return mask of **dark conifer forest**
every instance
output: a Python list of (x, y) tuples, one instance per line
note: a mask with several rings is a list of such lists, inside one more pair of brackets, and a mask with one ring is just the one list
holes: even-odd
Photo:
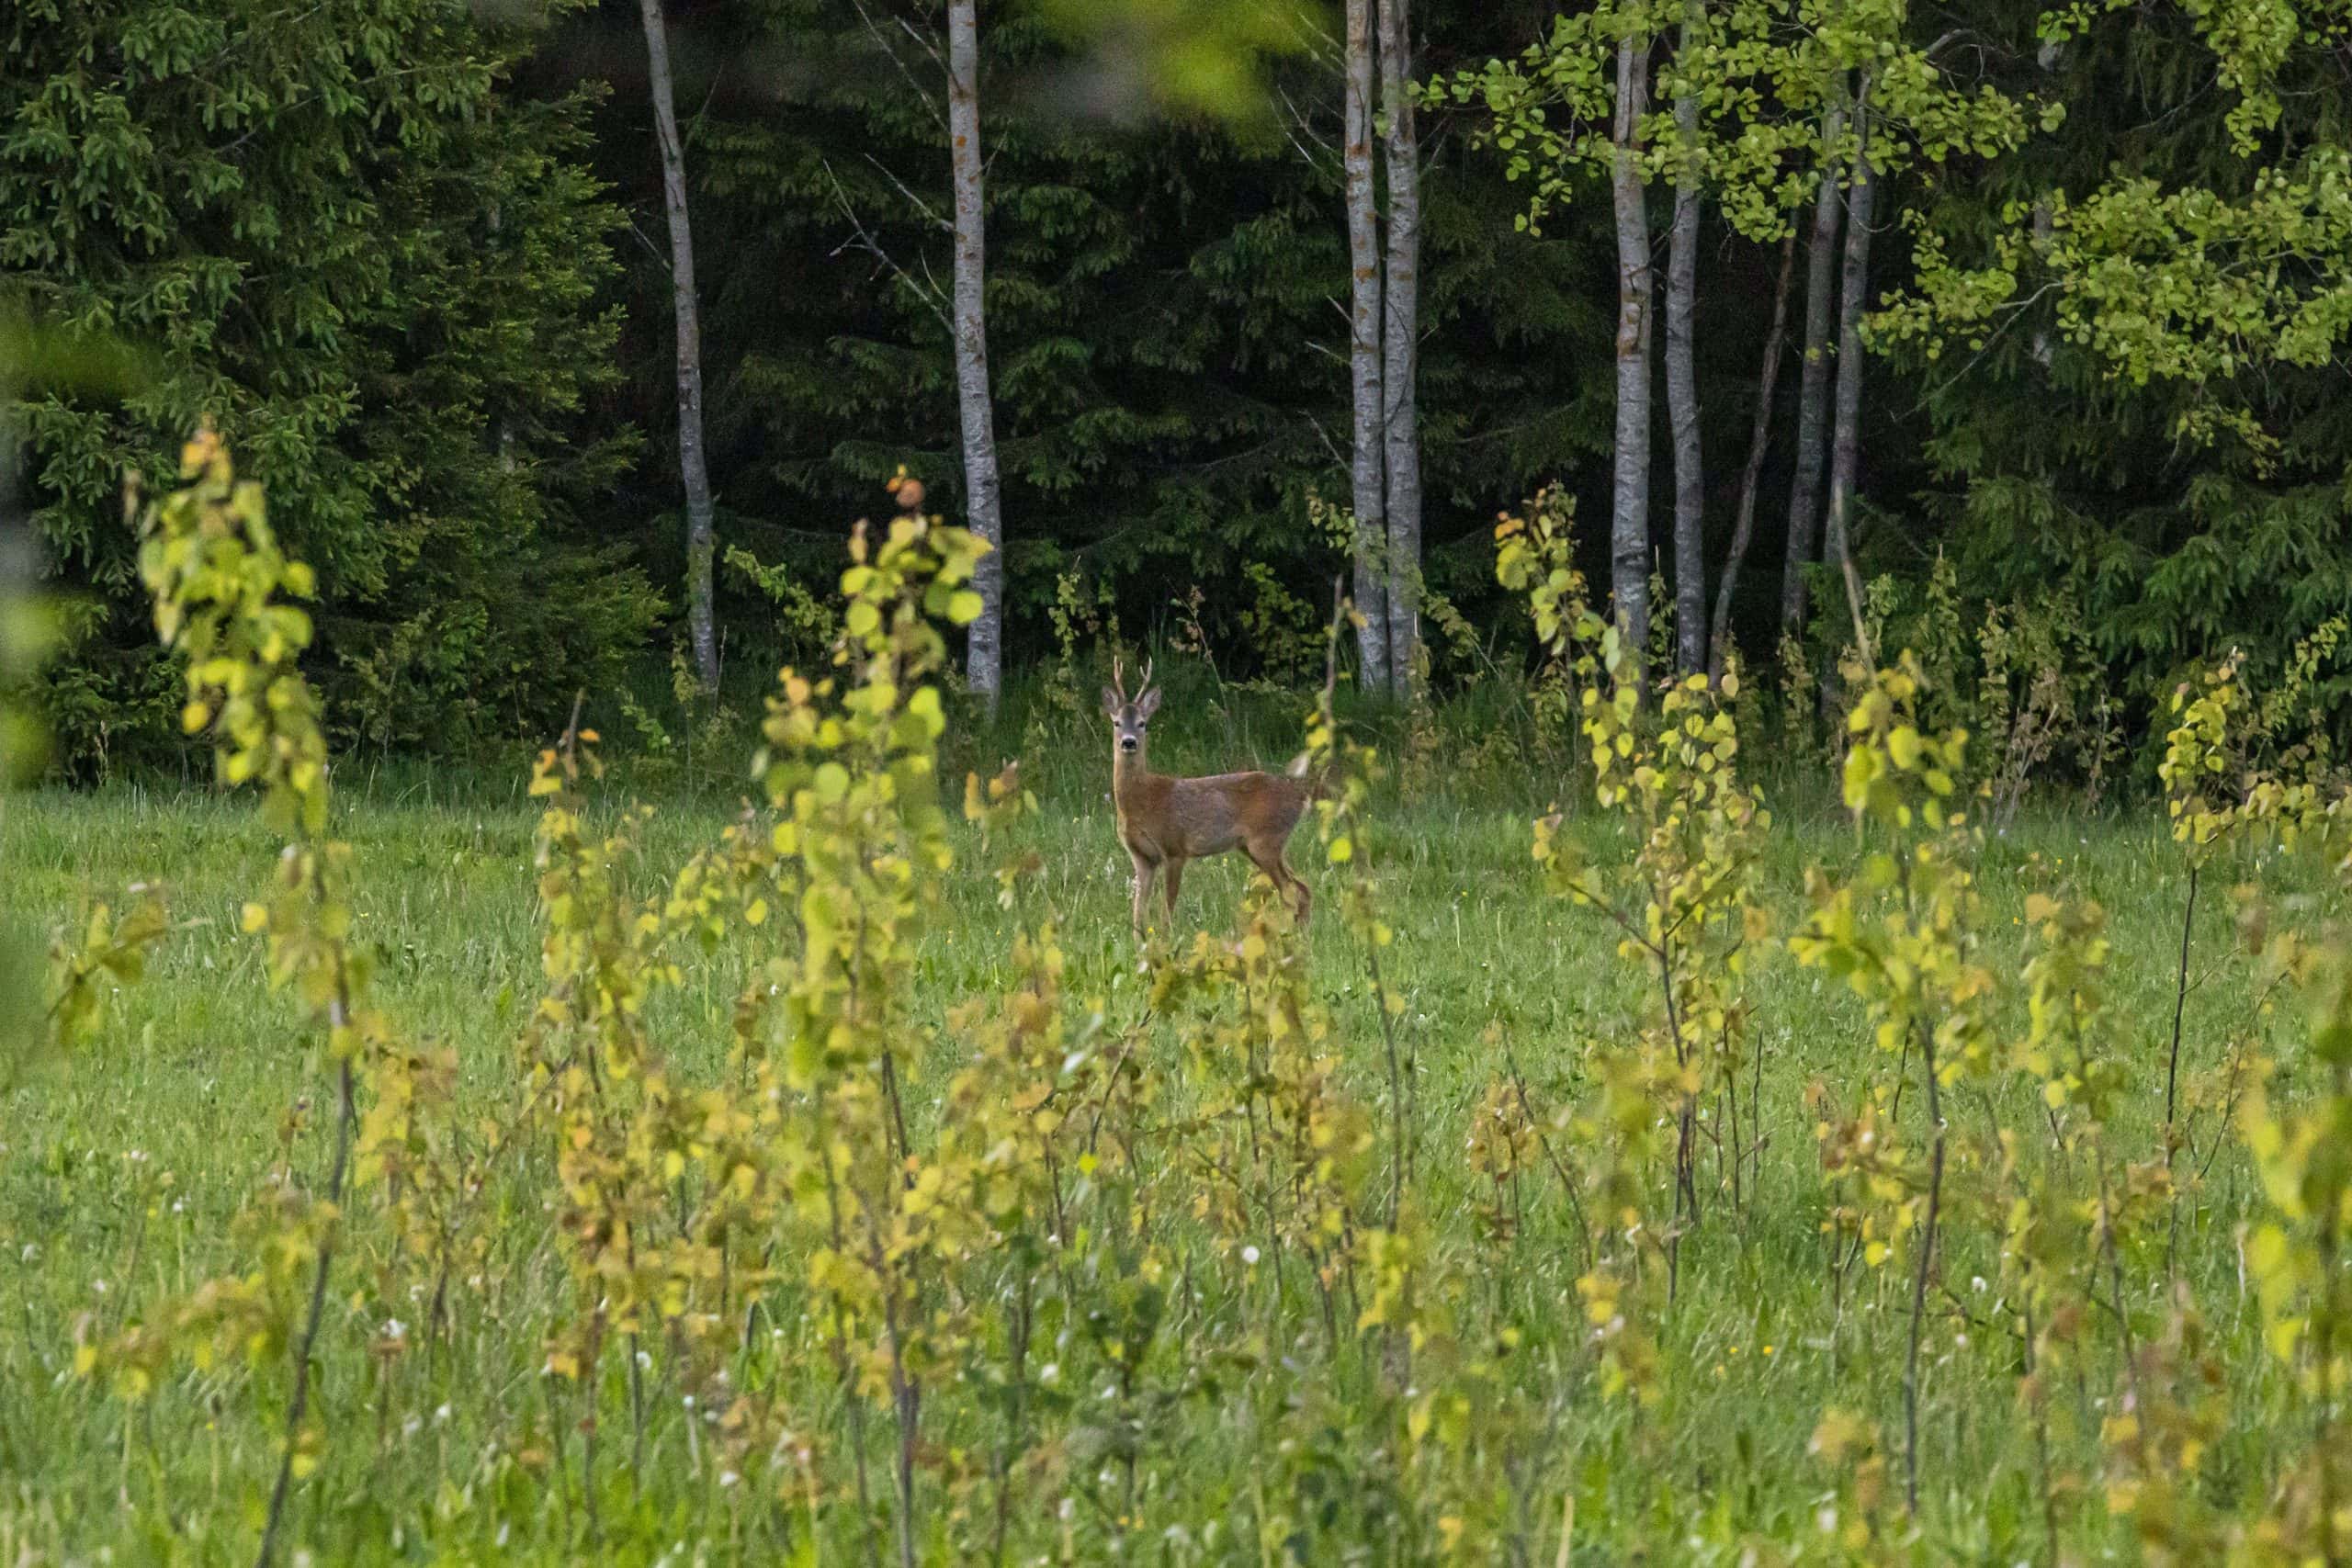
[[(1106, 6), (993, 5), (973, 33), (984, 258), (960, 293), (948, 7), (876, 0), (693, 0), (659, 12), (667, 59), (656, 75), (640, 6), (32, 0), (0, 28), (0, 287), (19, 314), (141, 344), (155, 371), (129, 396), (72, 384), (18, 388), (27, 505), (45, 561), (77, 606), (48, 702), (68, 770), (168, 757), (174, 683), (147, 630), (119, 496), (125, 465), (162, 474), (191, 420), (213, 416), (322, 581), (314, 672), (347, 741), (447, 753), (548, 731), (583, 687), (674, 713), (708, 682), (750, 700), (782, 660), (822, 645), (808, 615), (901, 465), (958, 521), (971, 499), (960, 308), (985, 306), (980, 381), (1001, 550), (1001, 657), (1015, 689), (1056, 651), (1056, 610), (1137, 640), (1202, 639), (1228, 680), (1311, 678), (1334, 578), (1353, 569), (1414, 602), (1360, 674), (1365, 690), (1445, 697), (1521, 656), (1525, 618), (1493, 582), (1493, 519), (1550, 484), (1573, 498), (1580, 563), (1684, 665), (1827, 678), (1853, 625), (1836, 552), (1849, 554), (1874, 615), (1945, 633), (1955, 675), (2008, 659), (2052, 672), (2077, 728), (2097, 702), (2134, 749), (2185, 666), (2236, 641), (2267, 669), (2352, 602), (2352, 429), (2346, 422), (2348, 58), (2336, 12), (2271, 5), (2240, 26), (2195, 7), (1722, 4), (1675, 15), (1421, 0), (1385, 53), (1372, 6), (1356, 51), (1341, 8), (1179, 19), (1202, 63)], [(1369, 337), (1351, 324), (1351, 214), (1360, 209), (1374, 265)], [(679, 300), (697, 317), (695, 420), (682, 441)], [(1353, 362), (1370, 375), (1377, 445), (1366, 491)], [(2352, 679), (2331, 668), (2315, 695), (2342, 734)], [(671, 207), (691, 225), (690, 288), (680, 288)], [(677, 133), (673, 204), (658, 107)]]

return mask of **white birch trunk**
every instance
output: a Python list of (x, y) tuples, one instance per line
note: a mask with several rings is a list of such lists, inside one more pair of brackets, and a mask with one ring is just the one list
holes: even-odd
[(1868, 271), (1874, 180), (1869, 156), (1871, 73), (1863, 72), (1854, 108), (1856, 148), (1849, 197), (1841, 288), (1839, 339), (1827, 519), (1824, 548), (1825, 560), (1842, 569), (1849, 558), (1849, 512), (1858, 482), (1860, 437), (1859, 425), (1865, 357), (1860, 337), (1860, 322), (1867, 304)]
[[(1674, 112), (1682, 165), (1679, 168), (1670, 234), (1668, 275), (1666, 375), (1674, 467), (1674, 578), (1678, 672), (1687, 676), (1707, 668), (1708, 634), (1704, 558), (1704, 484), (1693, 328), (1701, 197), (1694, 161), (1700, 107), (1695, 97), (1686, 93), (1677, 96)], [(1686, 6), (1679, 46), (1686, 54), (1701, 41), (1696, 1)]]
[(1611, 587), (1618, 626), (1636, 661), (1646, 657), (1649, 625), (1647, 598), (1651, 310), (1653, 284), (1648, 228), (1637, 154), (1638, 126), (1647, 100), (1647, 39), (1628, 39), (1619, 46), (1611, 187), (1618, 256), (1620, 305), (1616, 340), (1616, 420), (1611, 540)]
[(1001, 493), (994, 432), (983, 297), (985, 276), (984, 194), (978, 86), (978, 53), (976, 0), (951, 0), (948, 8), (949, 123), (954, 204), (955, 251), (952, 287), (952, 313), (968, 526), (991, 547), (976, 567), (973, 584), (983, 607), (968, 629), (967, 682), (993, 715), (1002, 690), (1003, 587)]
[(1411, 700), (1419, 663), (1421, 570), (1422, 491), (1417, 396), (1419, 339), (1418, 279), (1421, 224), (1418, 132), (1408, 85), (1411, 66), (1408, 0), (1378, 0), (1378, 28), (1388, 197), (1382, 378), (1388, 584), (1386, 625), (1392, 693), (1401, 699)]
[(1826, 443), (1831, 322), (1834, 311), (1838, 234), (1842, 205), (1839, 165), (1835, 150), (1844, 130), (1842, 103), (1835, 99), (1824, 112), (1822, 168), (1809, 246), (1805, 323), (1795, 456), (1787, 526), (1781, 620), (1784, 637), (1802, 637), (1806, 612), (1806, 568), (1810, 565), (1818, 536), (1820, 491)]
[(678, 399), (678, 441), (686, 506), (687, 587), (689, 630), (696, 675), (707, 692), (716, 692), (719, 675), (713, 606), (713, 505), (704, 444), (703, 389), (696, 286), (683, 144), (675, 115), (673, 82), (662, 0), (639, 0), (649, 62), (649, 87), (655, 117), (671, 250)]
[(1383, 375), (1381, 359), (1382, 271), (1374, 178), (1374, 0), (1348, 0), (1346, 20), (1344, 175), (1351, 282), (1350, 360), (1352, 405), (1352, 503), (1356, 523), (1353, 570), (1363, 691), (1385, 694), (1393, 688), (1389, 647)]

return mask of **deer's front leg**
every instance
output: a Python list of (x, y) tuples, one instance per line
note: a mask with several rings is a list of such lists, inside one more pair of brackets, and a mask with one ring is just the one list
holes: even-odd
[(1156, 873), (1156, 863), (1131, 851), (1131, 857), (1134, 868), (1132, 918), (1133, 931), (1136, 942), (1141, 942), (1144, 937), (1147, 905)]

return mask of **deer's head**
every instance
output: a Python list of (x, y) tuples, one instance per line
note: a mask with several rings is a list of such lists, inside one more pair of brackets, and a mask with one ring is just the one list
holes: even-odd
[(1161, 693), (1151, 685), (1151, 664), (1148, 660), (1141, 678), (1139, 694), (1132, 699), (1126, 695), (1122, 660), (1114, 660), (1114, 684), (1102, 690), (1103, 707), (1114, 727), (1115, 751), (1140, 759), (1146, 747), (1148, 724), (1159, 705)]

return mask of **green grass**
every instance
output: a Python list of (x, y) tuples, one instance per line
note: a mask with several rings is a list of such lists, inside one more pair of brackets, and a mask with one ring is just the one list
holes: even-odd
[[(1439, 797), (1384, 803), (1371, 849), (1396, 943), (1385, 958), (1413, 1067), (1417, 1194), (1463, 1292), (1454, 1311), (1465, 1344), (1518, 1331), (1492, 1435), (1493, 1495), (1521, 1560), (1551, 1562), (1565, 1493), (1576, 1494), (1577, 1561), (1733, 1561), (1817, 1550), (1819, 1509), (1842, 1479), (1805, 1451), (1825, 1409), (1860, 1411), (1897, 1455), (1906, 1280), (1878, 1280), (1831, 1304), (1809, 1083), (1847, 1102), (1879, 1063), (1853, 998), (1776, 950), (1752, 972), (1769, 1139), (1758, 1196), (1745, 1219), (1715, 1205), (1686, 1249), (1679, 1299), (1661, 1323), (1662, 1399), (1640, 1412), (1602, 1397), (1582, 1337), (1577, 1258), (1555, 1183), (1532, 1172), (1516, 1243), (1482, 1240), (1463, 1145), (1505, 1038), (1544, 1098), (1576, 1098), (1592, 1043), (1630, 1037), (1647, 1005), (1643, 978), (1597, 917), (1544, 897), (1530, 858), (1524, 809)], [(276, 1458), (284, 1363), (187, 1372), (139, 1406), (72, 1372), (75, 1345), (136, 1321), (144, 1304), (244, 1265), (231, 1227), (290, 1136), (299, 1172), (324, 1169), (326, 1075), (300, 1010), (266, 987), (258, 942), (236, 935), (236, 910), (267, 874), (274, 847), (243, 799), (123, 788), (17, 798), (0, 821), (0, 884), (11, 921), (41, 929), (142, 880), (166, 886), (178, 927), (74, 1060), (37, 1066), (0, 1102), (0, 1562), (241, 1562), (252, 1553)], [(812, 1543), (803, 1504), (723, 1485), (675, 1395), (654, 1400), (639, 1465), (604, 1463), (594, 1536), (578, 1492), (579, 1443), (538, 1370), (563, 1275), (548, 1237), (546, 1162), (513, 1165), (483, 1211), (500, 1243), (467, 1292), (449, 1340), (382, 1359), (367, 1348), (384, 1318), (411, 1318), (362, 1196), (317, 1363), (327, 1456), (299, 1494), (288, 1539), (322, 1562), (490, 1560), (863, 1560), (849, 1509), (836, 1495)], [(1154, 1562), (1260, 1562), (1261, 1509), (1319, 1522), (1303, 1561), (1389, 1560), (1432, 1540), (1413, 1473), (1399, 1473), (1369, 1357), (1329, 1351), (1320, 1316), (1212, 1258), (1199, 1227), (1180, 1213), (1162, 1222), (1184, 1278), (1148, 1366), (1135, 1557)], [(503, 789), (457, 793), (386, 780), (344, 807), (360, 870), (359, 931), (381, 956), (377, 999), (406, 1032), (458, 1048), (469, 1098), (494, 1107), (539, 979), (530, 807)], [(2038, 1457), (2017, 1397), (2018, 1349), (1996, 1303), (1998, 1224), (1958, 1178), (1939, 1276), (1975, 1322), (1939, 1310), (1928, 1331), (1920, 1558), (1990, 1562), (2042, 1560)], [(1984, 929), (2004, 1031), (2022, 1031), (2023, 900), (2034, 890), (2098, 898), (2113, 917), (2112, 1003), (2140, 1112), (2117, 1132), (2137, 1158), (2155, 1148), (2184, 885), (2158, 822), (2028, 814), (1984, 849)], [(2199, 1482), (2219, 1506), (2257, 1506), (2290, 1437), (2233, 1238), (2260, 1201), (2243, 1153), (2225, 1146), (2185, 1210), (2183, 1256), (2232, 1393), (2230, 1425)], [(1060, 757), (1035, 837), (1045, 861), (1037, 894), (1058, 913), (1073, 1006), (1135, 1028), (1147, 1000), (1126, 931), (1126, 861), (1083, 756)], [(1080, 1331), (1047, 1349), (1067, 1397), (1039, 1396), (1040, 1445), (1015, 1506), (1019, 1558), (1109, 1556), (1114, 1531), (1095, 1506), (1104, 1364)], [(1007, 983), (1011, 923), (972, 845), (915, 965), (918, 1007), (936, 1031), (915, 1095), (935, 1092), (959, 1058), (948, 1010)], [(2189, 1069), (2208, 1070), (2249, 1030), (2295, 1075), (2296, 1021), (2255, 1017), (2253, 968), (2232, 953), (2230, 900), (2212, 897), (2199, 916), (2185, 1032)], [(1335, 918), (1312, 931), (1312, 984), (1333, 1015), (1349, 1091), (1385, 1106), (1384, 1060), (1357, 952)], [(2111, 1356), (2092, 1354), (2054, 1465), (2086, 1488), (2066, 1517), (2070, 1553), (2131, 1560), (2131, 1530), (2099, 1506), (2097, 1419), (2117, 1389)], [(815, 1336), (784, 1299), (746, 1375), (780, 1382), (836, 1480), (844, 1439), (842, 1400)], [(689, 1078), (718, 1073), (741, 969), (724, 953), (659, 1004), (655, 1038)], [(945, 1561), (962, 1536), (954, 1448), (985, 1454), (994, 1420), (952, 1383), (927, 1409), (926, 1553)], [(1854, 830), (1819, 808), (1782, 813), (1762, 870), (1781, 935), (1800, 918), (1804, 867), (1854, 863)], [(665, 874), (729, 818), (723, 803), (665, 807), (643, 843), (644, 875)], [(1229, 931), (1248, 867), (1227, 856), (1186, 879), (1182, 925)], [(2021, 1086), (1954, 1091), (1954, 1123), (2034, 1129), (2040, 1110)], [(1179, 1099), (1185, 1094), (1182, 1017), (1153, 1020), (1139, 1040)], [(2145, 1330), (2161, 1315), (2160, 1260), (2135, 1259), (2129, 1309)], [(608, 1433), (629, 1425), (626, 1388), (611, 1382), (602, 1410)], [(1333, 908), (1309, 829), (1293, 855)], [(1582, 819), (1597, 858), (1625, 853), (1609, 827)], [(1163, 766), (1206, 761), (1207, 739), (1179, 743)], [(2248, 858), (2211, 886), (2275, 875)]]

